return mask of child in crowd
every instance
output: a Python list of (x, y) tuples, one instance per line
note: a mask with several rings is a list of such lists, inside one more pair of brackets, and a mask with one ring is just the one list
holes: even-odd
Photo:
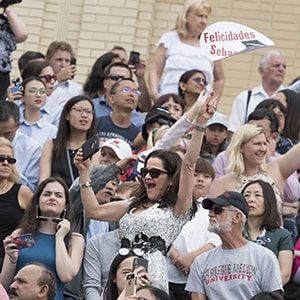
[(169, 282), (170, 296), (172, 300), (191, 299), (190, 295), (184, 290), (190, 267), (195, 257), (206, 251), (208, 251), (221, 243), (220, 238), (214, 233), (209, 232), (207, 229), (209, 221), (208, 211), (204, 209), (201, 204), (203, 198), (208, 195), (212, 182), (215, 176), (214, 170), (211, 164), (206, 160), (202, 158), (197, 159), (194, 177), (193, 200), (197, 206), (197, 211), (194, 218), (192, 220), (185, 224), (181, 232), (173, 244), (167, 258), (167, 262), (169, 278)]
[(218, 112), (216, 112), (211, 119), (209, 119), (206, 125), (205, 138), (204, 136), (202, 147), (200, 152), (200, 156), (208, 160), (212, 164), (218, 154), (226, 149), (228, 144), (226, 140), (228, 135), (228, 124), (225, 115)]

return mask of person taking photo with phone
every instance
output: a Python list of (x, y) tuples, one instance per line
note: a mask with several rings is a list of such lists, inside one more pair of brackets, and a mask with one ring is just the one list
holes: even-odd
[(0, 99), (2, 100), (4, 98), (7, 89), (10, 84), (10, 72), (12, 68), (11, 63), (12, 59), (11, 54), (16, 48), (16, 43), (21, 43), (25, 41), (28, 37), (28, 30), (25, 24), (20, 17), (15, 14), (12, 9), (9, 1), (0, 0), (0, 9), (3, 8), (3, 12), (0, 16), (0, 54), (1, 52), (0, 61)]

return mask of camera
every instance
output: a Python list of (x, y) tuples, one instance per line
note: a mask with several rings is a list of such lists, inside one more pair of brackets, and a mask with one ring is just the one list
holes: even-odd
[(0, 3), (0, 7), (5, 8), (9, 6), (9, 5), (18, 4), (16, 3), (20, 3), (23, 1), (21, 0), (4, 0)]

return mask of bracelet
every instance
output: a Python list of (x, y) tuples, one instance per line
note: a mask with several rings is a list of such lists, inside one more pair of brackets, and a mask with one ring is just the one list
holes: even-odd
[(15, 262), (10, 259), (12, 258), (9, 258), (10, 263), (15, 264), (17, 263), (17, 259)]
[(85, 182), (81, 184), (80, 183), (80, 188), (88, 188), (92, 186), (92, 182), (91, 181), (87, 181)]
[(194, 128), (196, 131), (205, 132), (206, 128), (207, 127), (203, 127), (196, 124), (194, 124)]

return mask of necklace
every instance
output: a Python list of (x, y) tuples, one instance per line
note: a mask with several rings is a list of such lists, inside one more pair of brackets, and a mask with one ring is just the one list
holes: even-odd
[[(263, 228), (262, 233), (255, 238), (257, 239), (252, 241), (261, 246), (262, 246), (266, 247), (267, 243), (272, 241), (271, 240), (271, 239), (266, 237), (266, 234), (267, 232), (265, 228)], [(246, 223), (243, 231), (243, 235), (247, 240), (251, 241), (250, 229), (249, 228)]]
[(5, 191), (6, 188), (8, 184), (8, 183), (7, 179), (6, 182), (4, 186), (0, 189), (0, 194), (4, 191)]

